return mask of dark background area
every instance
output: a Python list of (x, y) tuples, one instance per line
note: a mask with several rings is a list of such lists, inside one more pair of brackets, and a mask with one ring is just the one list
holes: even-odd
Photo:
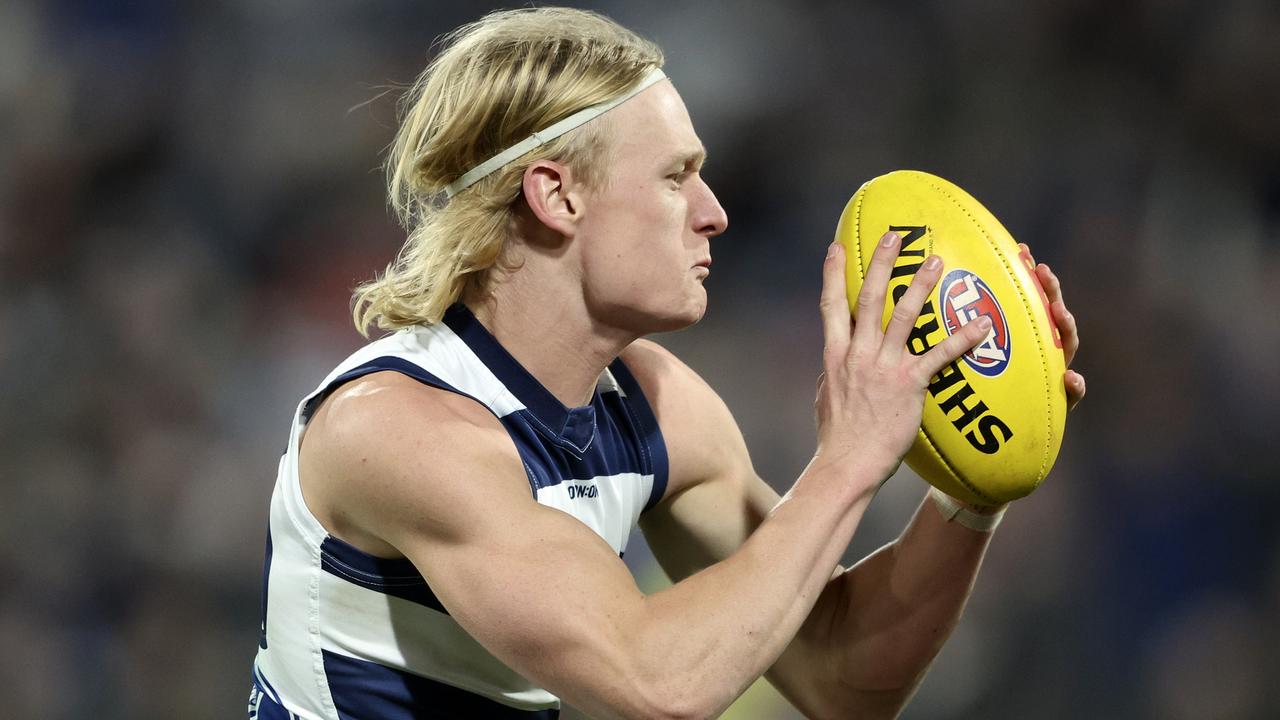
[[(1075, 365), (1089, 378), (1089, 399), (1072, 415), (1059, 464), (1043, 488), (1008, 511), (967, 614), (905, 717), (912, 718), (1263, 718), (1280, 716), (1280, 464), (1275, 453), (1280, 417), (1280, 5), (1262, 0), (1096, 0), (810, 2), (587, 3), (664, 45), (670, 74), (711, 153), (705, 175), (729, 213), (730, 231), (715, 242), (710, 312), (700, 325), (662, 339), (720, 390), (742, 425), (761, 474), (784, 489), (813, 452), (812, 398), (821, 345), (817, 308), (820, 262), (843, 204), (864, 180), (899, 167), (931, 171), (964, 186), (1061, 275), (1085, 342)], [(478, 3), (249, 0), (216, 3), (9, 0), (0, 5), (0, 632), (0, 705), (8, 718), (229, 718), (243, 713), (255, 643), (267, 504), (294, 404), (361, 340), (349, 323), (349, 289), (388, 263), (404, 237), (386, 212), (378, 164), (395, 126), (392, 85), (413, 80), (437, 35), (490, 9)], [(905, 468), (878, 497), (849, 554), (851, 560), (895, 536), (925, 487)], [(770, 692), (754, 688), (731, 717), (793, 717)], [(647, 588), (662, 582), (638, 535), (626, 556)]]

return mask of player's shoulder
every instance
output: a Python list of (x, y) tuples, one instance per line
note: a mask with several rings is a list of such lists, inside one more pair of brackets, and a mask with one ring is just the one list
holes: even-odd
[(500, 422), (485, 406), (464, 395), (434, 387), (394, 371), (373, 373), (344, 384), (322, 402), (308, 424), (302, 448), (304, 466), (321, 470), (318, 474), (333, 480), (330, 494), (338, 501), (402, 503), (426, 492), (455, 495), (476, 484), (455, 482), (458, 477), (499, 477), (506, 475), (522, 481), (508, 485), (519, 492), (524, 474), (515, 447)]
[(307, 437), (319, 435), (341, 444), (352, 441), (368, 443), (395, 442), (403, 436), (421, 437), (424, 430), (431, 438), (446, 439), (483, 439), (500, 430), (501, 425), (488, 409), (470, 397), (429, 385), (396, 371), (380, 371), (352, 380), (333, 391), (318, 407), (308, 425)]
[(656, 342), (646, 339), (638, 339), (622, 351), (620, 357), (650, 400), (673, 400), (683, 397), (715, 396), (714, 391), (701, 376), (669, 350)]
[[(671, 351), (652, 341), (643, 339), (633, 342), (620, 356), (635, 377), (655, 414), (672, 462), (673, 474), (671, 486), (678, 487), (750, 465), (739, 428), (727, 405), (709, 383)], [(682, 477), (675, 477), (677, 468), (683, 468)]]

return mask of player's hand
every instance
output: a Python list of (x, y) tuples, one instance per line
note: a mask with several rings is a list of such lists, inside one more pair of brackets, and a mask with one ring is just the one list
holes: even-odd
[[(1085, 395), (1086, 385), (1084, 375), (1069, 368), (1079, 347), (1078, 327), (1074, 317), (1067, 308), (1063, 299), (1061, 284), (1059, 280), (1047, 264), (1042, 263), (1038, 264), (1032, 259), (1037, 276), (1048, 298), (1051, 315), (1061, 334), (1067, 370), (1064, 377), (1064, 382), (1069, 410), (1075, 407)], [(1028, 246), (1020, 243), (1020, 247), (1029, 257), (1033, 257)]]
[(816, 405), (818, 429), (818, 457), (841, 463), (853, 461), (878, 473), (877, 484), (896, 470), (920, 427), (925, 390), (932, 376), (983, 340), (992, 326), (986, 317), (970, 323), (919, 357), (909, 352), (906, 344), (924, 303), (942, 273), (943, 260), (935, 254), (923, 264), (895, 308), (887, 328), (881, 329), (887, 288), (895, 258), (900, 250), (900, 237), (887, 232), (876, 249), (857, 300), (859, 322), (853, 322), (846, 291), (846, 251), (837, 243), (831, 246), (824, 264), (821, 306), (825, 340), (823, 374), (820, 379)]

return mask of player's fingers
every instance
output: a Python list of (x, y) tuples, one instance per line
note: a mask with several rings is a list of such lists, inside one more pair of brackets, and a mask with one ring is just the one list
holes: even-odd
[(983, 341), (992, 332), (992, 321), (988, 316), (983, 315), (964, 325), (960, 330), (945, 339), (920, 358), (920, 366), (924, 372), (925, 383), (944, 368)]
[(842, 246), (836, 241), (829, 246), (823, 267), (823, 281), (820, 299), (820, 309), (823, 325), (825, 348), (828, 364), (838, 360), (842, 362), (847, 352), (851, 330), (851, 316), (846, 291), (845, 265), (846, 255)]
[(1035, 269), (1050, 305), (1051, 313), (1062, 337), (1064, 353), (1067, 366), (1071, 364), (1079, 346), (1079, 337), (1078, 328), (1074, 317), (1066, 307), (1064, 299), (1060, 280), (1048, 265), (1044, 263), (1037, 265)]
[(1035, 267), (1035, 261), (1029, 247), (1026, 243), (1018, 243), (1018, 246), (1025, 256), (1030, 260), (1032, 267)]
[(942, 259), (937, 255), (931, 255), (925, 261), (914, 277), (910, 285), (895, 306), (890, 322), (886, 329), (881, 351), (882, 357), (892, 357), (891, 353), (900, 353), (904, 348), (918, 318), (925, 301), (936, 284), (943, 265)]
[(1048, 265), (1043, 262), (1035, 266), (1035, 271), (1050, 303), (1057, 301), (1062, 300), (1062, 291), (1061, 284), (1057, 276)]
[(899, 248), (900, 236), (895, 232), (887, 232), (881, 239), (872, 257), (857, 299), (856, 317), (863, 319), (854, 329), (852, 339), (854, 343), (864, 343), (870, 345), (879, 339), (887, 286)]
[(1085, 379), (1083, 375), (1073, 370), (1068, 370), (1065, 375), (1064, 381), (1067, 397), (1067, 406), (1069, 411), (1075, 407), (1083, 398), (1086, 392), (1086, 386)]
[(1058, 328), (1062, 338), (1066, 366), (1070, 366), (1079, 347), (1080, 342), (1077, 322), (1072, 313), (1066, 308), (1065, 303), (1059, 299), (1051, 303), (1050, 308), (1054, 321)]

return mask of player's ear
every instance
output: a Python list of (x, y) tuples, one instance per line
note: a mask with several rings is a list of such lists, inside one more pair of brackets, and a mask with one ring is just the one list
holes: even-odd
[(525, 170), (522, 181), (522, 189), (525, 200), (531, 211), (539, 221), (550, 229), (564, 236), (573, 236), (576, 224), (582, 216), (582, 197), (578, 189), (579, 184), (574, 182), (571, 169), (564, 165), (550, 160), (540, 160), (533, 163)]

